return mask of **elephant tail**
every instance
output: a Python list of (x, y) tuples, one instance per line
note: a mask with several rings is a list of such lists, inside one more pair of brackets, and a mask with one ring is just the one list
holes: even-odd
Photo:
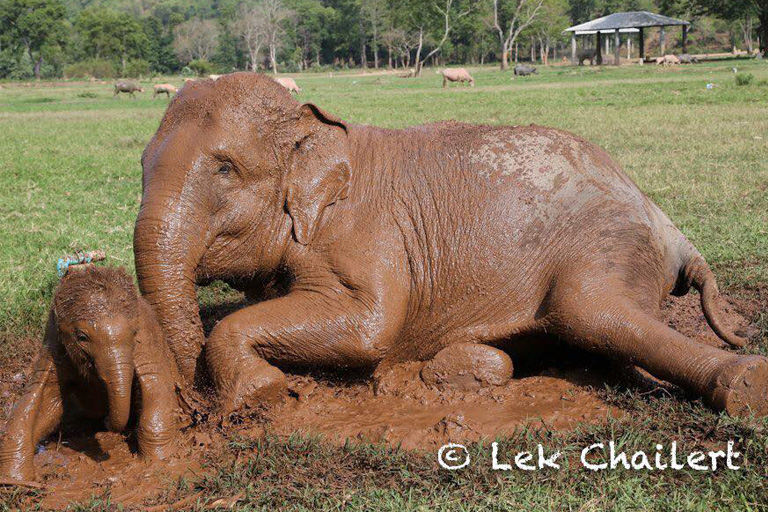
[(718, 302), (719, 292), (715, 277), (708, 264), (696, 249), (688, 242), (689, 256), (680, 271), (677, 285), (673, 291), (673, 295), (685, 295), (692, 285), (699, 293), (703, 312), (709, 325), (719, 338), (734, 347), (742, 347), (746, 345), (747, 339), (737, 335), (728, 327), (723, 319), (723, 312)]

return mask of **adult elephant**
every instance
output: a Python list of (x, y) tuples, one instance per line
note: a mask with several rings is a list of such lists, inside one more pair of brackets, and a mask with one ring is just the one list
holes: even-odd
[(767, 412), (768, 358), (735, 354), (697, 343), (659, 321), (660, 302), (668, 293), (685, 294), (691, 285), (701, 291), (704, 314), (720, 337), (736, 346), (745, 343), (720, 322), (715, 279), (701, 255), (601, 149), (571, 134), (549, 128), (476, 126), (450, 122), (397, 130), (351, 125), (311, 104), (299, 104), (272, 78), (239, 72), (216, 80), (189, 82), (174, 99), (143, 156), (143, 199), (135, 230), (135, 258), (141, 290), (155, 308), (186, 379), (193, 379), (204, 342), (195, 287), (219, 278), (256, 296), (271, 288), (273, 297), (228, 315), (213, 329), (204, 352), (225, 413), (284, 386), (284, 375), (274, 365), (383, 368), (396, 361), (429, 359), (445, 346), (468, 342), (504, 347), (523, 335), (550, 334), (581, 348), (639, 366), (702, 397), (714, 408), (735, 414)]

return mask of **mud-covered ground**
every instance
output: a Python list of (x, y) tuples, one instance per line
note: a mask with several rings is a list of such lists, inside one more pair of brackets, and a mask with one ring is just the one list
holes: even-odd
[[(134, 438), (101, 430), (98, 424), (73, 422), (40, 446), (35, 461), (41, 487), (17, 503), (54, 510), (106, 496), (108, 503), (142, 510), (151, 505), (166, 510), (163, 500), (169, 489), (182, 480), (198, 481), (211, 471), (205, 464), (212, 453), (223, 453), (233, 440), (288, 439), (295, 435), (321, 436), (325, 444), (342, 445), (352, 442), (383, 444), (398, 450), (433, 453), (448, 441), (468, 444), (512, 436), (521, 429), (565, 431), (587, 424), (600, 424), (632, 413), (619, 405), (606, 400), (605, 386), (634, 389), (644, 394), (672, 388), (625, 368), (617, 368), (605, 360), (574, 351), (545, 340), (531, 340), (512, 353), (515, 364), (515, 376), (507, 385), (470, 392), (440, 392), (427, 388), (418, 376), (423, 363), (404, 363), (384, 381), (375, 381), (368, 375), (339, 375), (289, 374), (289, 393), (276, 403), (228, 418), (220, 418), (202, 402), (182, 435), (178, 452), (169, 462), (148, 464), (136, 458)], [(662, 311), (668, 324), (703, 343), (725, 348), (705, 322), (696, 293), (667, 301)], [(732, 298), (725, 305), (730, 327), (755, 339), (760, 335), (755, 321), (765, 305), (766, 290), (744, 291), (743, 298)], [(0, 422), (5, 420), (30, 366), (23, 360), (7, 364), (0, 375)], [(208, 496), (202, 501), (224, 507), (234, 504), (239, 496)], [(202, 497), (193, 493), (179, 500), (178, 507), (192, 506)], [(220, 310), (208, 309), (210, 323)]]

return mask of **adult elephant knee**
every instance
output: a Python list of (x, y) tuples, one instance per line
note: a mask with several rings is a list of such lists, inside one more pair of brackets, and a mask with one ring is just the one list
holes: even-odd
[[(626, 328), (633, 333), (652, 328), (638, 320), (655, 316), (665, 295), (685, 293), (691, 285), (701, 290), (706, 316), (720, 337), (738, 346), (742, 341), (717, 320), (715, 279), (694, 247), (601, 149), (566, 132), (539, 127), (489, 127), (449, 122), (398, 130), (349, 125), (311, 104), (300, 104), (272, 79), (251, 73), (234, 73), (213, 81), (190, 81), (173, 100), (143, 156), (143, 196), (133, 244), (141, 289), (156, 309), (170, 345), (187, 379), (193, 379), (204, 341), (194, 287), (220, 279), (254, 296), (273, 297), (229, 315), (214, 331), (206, 359), (226, 403), (236, 407), (281, 379), (270, 364), (335, 367), (388, 365), (399, 360), (429, 360), (448, 345), (462, 343), (504, 344), (531, 333), (558, 332), (567, 341), (625, 360), (645, 361), (649, 368), (707, 398), (714, 407), (740, 411), (764, 406), (748, 392), (719, 398), (711, 380), (691, 379), (696, 362), (683, 354), (646, 342), (640, 354), (621, 340), (621, 331), (604, 329), (582, 335), (570, 328), (584, 319), (604, 317), (610, 300), (565, 308), (553, 300), (552, 290), (616, 293), (618, 283), (633, 283), (622, 292), (638, 314), (628, 316)], [(733, 374), (755, 376), (762, 390), (768, 385), (762, 363), (748, 362), (749, 371), (729, 366), (730, 354), (719, 350), (706, 356)], [(672, 335), (667, 335), (668, 344), (687, 345)], [(738, 408), (722, 404), (752, 402)]]

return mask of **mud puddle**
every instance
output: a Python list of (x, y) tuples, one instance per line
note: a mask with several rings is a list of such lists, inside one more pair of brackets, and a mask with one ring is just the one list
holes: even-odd
[[(346, 439), (387, 443), (407, 449), (431, 450), (449, 441), (467, 442), (504, 435), (524, 426), (563, 430), (584, 422), (599, 422), (624, 413), (601, 400), (599, 391), (606, 382), (617, 383), (615, 375), (605, 373), (589, 357), (551, 365), (546, 360), (533, 370), (520, 371), (507, 385), (470, 392), (438, 392), (425, 387), (418, 376), (422, 363), (405, 363), (379, 381), (301, 374), (289, 374), (290, 394), (260, 414), (221, 427), (214, 418), (184, 432), (178, 453), (170, 461), (151, 464), (139, 460), (131, 448), (132, 440), (120, 434), (67, 431), (49, 440), (35, 457), (38, 479), (47, 488), (33, 502), (44, 509), (62, 509), (74, 502), (86, 502), (93, 496), (104, 496), (108, 490), (113, 504), (122, 504), (131, 509), (144, 510), (179, 478), (196, 479), (203, 474), (202, 460), (204, 452), (223, 448), (223, 433), (256, 438), (267, 432), (283, 437), (296, 432), (321, 435), (330, 442), (343, 443)], [(705, 343), (722, 346), (707, 326), (695, 294), (666, 303), (663, 313), (668, 322), (678, 330)], [(0, 400), (3, 424), (25, 378), (26, 367), (4, 368), (1, 374)], [(735, 330), (751, 335), (757, 331), (737, 310), (751, 316), (762, 307), (761, 300), (736, 300), (726, 309), (729, 323)], [(559, 353), (552, 356), (552, 362), (560, 357)]]

